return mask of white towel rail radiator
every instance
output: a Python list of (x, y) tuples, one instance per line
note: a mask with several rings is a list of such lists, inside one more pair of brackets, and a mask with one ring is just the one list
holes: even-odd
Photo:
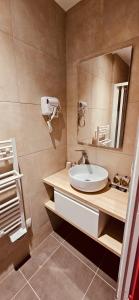
[[(22, 191), (21, 184), (21, 179), (23, 175), (19, 173), (19, 170), (17, 156), (15, 139), (14, 138), (0, 142), (0, 238), (8, 234), (10, 238), (11, 242), (14, 242), (20, 238), (27, 233), (27, 227), (31, 227), (31, 219), (25, 220), (25, 215), (24, 211)], [(5, 197), (5, 194), (11, 192), (13, 191), (15, 196), (13, 198), (9, 197)], [(10, 171), (3, 172), (1, 170), (6, 169), (7, 164), (11, 164), (9, 165), (12, 166)]]

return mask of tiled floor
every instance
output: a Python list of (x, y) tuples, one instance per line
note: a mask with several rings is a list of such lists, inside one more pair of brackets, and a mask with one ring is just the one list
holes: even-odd
[(64, 230), (60, 230), (59, 233), (54, 232), (36, 248), (31, 257), (18, 271), (12, 271), (0, 284), (0, 300), (9, 300), (13, 299), (18, 300), (33, 300), (37, 299), (54, 300), (115, 300), (115, 292), (117, 276), (118, 273), (119, 259), (79, 231), (69, 226)]

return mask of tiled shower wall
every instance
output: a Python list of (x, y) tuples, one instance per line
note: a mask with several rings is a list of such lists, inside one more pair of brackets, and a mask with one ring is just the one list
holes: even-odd
[[(65, 63), (65, 12), (52, 0), (0, 0), (0, 140), (4, 140), (12, 137), (16, 137), (19, 164), (22, 172), (24, 174), (23, 183), (23, 189), (25, 208), (27, 218), (31, 216), (32, 220), (32, 233), (31, 242), (35, 247), (52, 230), (47, 213), (44, 207), (44, 202), (47, 201), (47, 192), (41, 179), (65, 167), (66, 157), (66, 91), (65, 82), (66, 78)], [(55, 124), (53, 133), (50, 137), (45, 119), (41, 116), (40, 98), (45, 95), (56, 96), (60, 99), (62, 110), (60, 118), (54, 121)], [(25, 255), (23, 249), (25, 244), (25, 240), (17, 242), (14, 246), (9, 243), (8, 239), (0, 239), (0, 265), (2, 269), (0, 273), (8, 268), (14, 261), (15, 255), (17, 261)]]
[[(75, 152), (76, 149), (85, 148), (88, 152), (89, 158), (91, 162), (100, 164), (108, 169), (111, 178), (115, 172), (127, 175), (130, 174), (134, 150), (137, 122), (139, 115), (139, 86), (138, 82), (139, 72), (139, 24), (138, 20), (139, 12), (139, 0), (132, 0), (134, 1), (126, 0), (123, 1), (115, 0), (110, 1), (106, 0), (83, 0), (69, 11), (67, 14), (66, 34), (67, 42), (67, 134), (68, 156), (68, 160), (78, 161), (80, 154), (79, 152)], [(77, 66), (80, 60), (94, 56), (108, 53), (121, 47), (125, 47), (133, 44), (133, 57), (131, 73), (129, 97), (124, 142), (123, 149), (120, 151), (105, 150), (84, 146), (79, 146), (77, 143), (77, 105), (78, 99), (77, 70)]]

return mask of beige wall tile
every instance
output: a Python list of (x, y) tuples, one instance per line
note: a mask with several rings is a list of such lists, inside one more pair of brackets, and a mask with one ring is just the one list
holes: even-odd
[(77, 106), (70, 106), (66, 109), (68, 109), (67, 118), (67, 142), (68, 144), (72, 144), (72, 145), (76, 143), (77, 141)]
[[(109, 124), (110, 120), (111, 103), (113, 88), (112, 90), (113, 70), (113, 66), (116, 66), (119, 72), (120, 67), (117, 67), (117, 63), (114, 64), (114, 58), (111, 53), (108, 55), (103, 55), (90, 59), (80, 62), (78, 69), (78, 92), (79, 100), (83, 100), (87, 102), (87, 106), (90, 110), (90, 108), (97, 110), (91, 117), (91, 113), (88, 121), (87, 118), (89, 115), (86, 118), (86, 123), (89, 122), (88, 131), (89, 133), (90, 129), (92, 127), (91, 134), (91, 140), (93, 135), (94, 137), (94, 132), (98, 125), (104, 125)], [(104, 112), (102, 112), (102, 108), (103, 109), (107, 110), (107, 118), (105, 113), (105, 119), (104, 117)], [(99, 109), (100, 111), (100, 117), (99, 114)], [(102, 115), (102, 120), (100, 119)]]
[(15, 41), (16, 49), (16, 62), (17, 66), (18, 84), (20, 100), (21, 102), (32, 103), (40, 104), (41, 97), (46, 95), (59, 97), (61, 104), (65, 105), (66, 100), (65, 81), (65, 64), (55, 59), (48, 55), (41, 52), (34, 48), (22, 43), (23, 42)]
[(41, 113), (41, 109), (40, 105), (22, 104), (1, 102), (0, 105), (0, 139), (5, 139), (15, 137), (16, 139), (18, 154), (19, 156), (38, 151), (48, 148), (55, 148), (59, 145), (66, 144), (66, 113), (63, 109), (63, 113), (60, 118), (54, 120), (54, 130), (51, 136), (50, 136), (46, 122)]
[[(139, 2), (136, 0), (131, 1), (127, 0), (119, 4), (119, 0), (109, 1), (105, 0), (101, 2), (88, 0), (80, 2), (80, 4), (72, 8), (67, 14), (67, 76), (69, 76), (69, 80), (67, 82), (67, 93), (68, 105), (67, 109), (68, 121), (68, 125), (72, 119), (72, 131), (69, 124), (67, 132), (68, 138), (68, 160), (71, 152), (70, 147), (74, 148), (78, 147), (76, 137), (76, 129), (77, 123), (74, 119), (74, 111), (73, 107), (76, 107), (78, 100), (78, 77), (73, 74), (77, 74), (77, 66), (80, 60), (96, 56), (104, 53), (108, 53), (115, 49), (133, 44), (134, 49), (129, 94), (129, 103), (139, 101), (139, 90), (137, 82), (138, 74), (138, 52), (139, 48), (138, 35), (138, 22)], [(97, 157), (96, 162), (103, 164), (103, 157), (105, 166), (109, 168), (110, 174), (118, 172), (130, 174), (130, 170), (134, 149), (137, 121), (139, 114), (138, 105), (134, 103), (133, 106), (129, 105), (127, 114), (125, 136), (123, 149), (120, 151), (102, 150), (96, 149)], [(97, 20), (94, 27), (95, 31), (92, 30), (93, 24), (90, 16), (95, 14), (93, 20)], [(88, 147), (87, 146), (87, 151), (94, 153), (94, 148)], [(75, 151), (72, 151), (72, 159), (74, 160)], [(85, 23), (84, 19), (87, 15), (87, 20)], [(85, 61), (83, 65), (87, 65), (87, 61)], [(97, 70), (94, 66), (94, 72)], [(70, 103), (72, 103), (72, 108), (70, 107)], [(98, 65), (97, 69), (101, 70)], [(116, 160), (116, 164), (112, 163)], [(83, 84), (81, 89), (84, 89)], [(108, 68), (106, 68), (106, 74), (107, 72)], [(97, 64), (97, 58), (96, 60), (96, 66)], [(113, 16), (113, 11), (114, 13), (114, 19)]]
[(76, 131), (77, 139), (79, 142), (83, 142), (92, 143), (93, 133), (93, 129), (90, 123), (90, 121), (92, 118), (92, 110), (87, 108), (86, 107), (85, 118), (85, 124), (83, 125), (86, 125), (82, 127), (83, 122), (84, 122), (83, 118), (81, 119), (79, 123), (82, 123), (80, 124), (82, 125), (78, 124), (78, 130)]
[(110, 179), (112, 179), (115, 174), (118, 173), (122, 175), (126, 175), (130, 176), (131, 174), (131, 167), (133, 156), (131, 155), (121, 154), (118, 150), (117, 152), (113, 151), (107, 150), (98, 149), (97, 154), (97, 163), (102, 166), (106, 168), (108, 170)]
[(139, 38), (137, 38), (135, 42), (133, 44), (133, 55), (131, 69), (130, 81), (129, 90), (129, 102), (132, 102), (139, 101), (139, 86), (137, 78), (138, 78), (139, 74)]
[(12, 27), (11, 12), (10, 0), (0, 0), (0, 29), (7, 33), (11, 34), (12, 32)]
[(33, 0), (27, 1), (29, 0), (12, 0), (13, 12), (13, 33), (15, 37), (27, 43), (44, 52), (49, 54), (54, 57), (63, 59), (65, 56), (65, 41), (64, 30), (63, 26), (65, 17), (64, 11), (58, 7), (54, 1), (50, 0), (39, 0), (34, 2)]
[(11, 137), (15, 137), (16, 139), (18, 155), (21, 156), (32, 152), (39, 151), (47, 147), (51, 147), (52, 145), (51, 139), (48, 132), (44, 119), (41, 115), (40, 106), (36, 105), (28, 105), (5, 103), (0, 103), (1, 108), (0, 111), (1, 116), (0, 117), (1, 120), (0, 125), (1, 139), (7, 139)]
[(78, 80), (77, 84), (78, 94), (78, 101), (83, 101), (87, 102), (87, 106), (90, 107), (92, 102), (93, 102), (92, 99), (92, 92), (94, 92), (94, 90), (92, 88), (92, 79), (93, 75), (88, 72), (81, 70), (81, 72), (79, 67), (78, 69)]
[(79, 151), (75, 151), (81, 149), (82, 151), (82, 149), (86, 150), (88, 154), (89, 160), (92, 163), (97, 163), (97, 151), (96, 147), (89, 147), (85, 145), (73, 144), (75, 145), (68, 145), (67, 150), (67, 160), (73, 162), (77, 162), (79, 161), (81, 157), (81, 152)]
[(109, 109), (111, 103), (112, 93), (112, 87), (111, 83), (106, 80), (101, 79), (97, 77), (93, 77), (95, 78), (92, 78), (92, 83), (90, 107), (98, 109)]
[(53, 149), (49, 149), (32, 154), (25, 157), (21, 157), (19, 160), (21, 171), (24, 175), (22, 182), (23, 186), (23, 192), (24, 196), (25, 208), (30, 204), (31, 213), (32, 221), (32, 229), (34, 235), (39, 234), (39, 230), (40, 232), (44, 225), (45, 229), (49, 223), (49, 218), (45, 209), (44, 204), (49, 199), (46, 187), (42, 181), (46, 177), (64, 168), (66, 160), (66, 147), (65, 146), (61, 147), (58, 147), (57, 150)]
[[(47, 198), (47, 192), (42, 182), (43, 176), (50, 174), (64, 168), (66, 159), (66, 88), (65, 47), (66, 43), (65, 38), (65, 12), (52, 0), (0, 0), (0, 140), (4, 140), (10, 137), (15, 137), (17, 146), (19, 161), (24, 174), (23, 183), (23, 190), (25, 202), (25, 208), (26, 218), (32, 216), (33, 226), (33, 236), (30, 230), (26, 237), (12, 246), (8, 238), (2, 239), (0, 246), (0, 261), (1, 259), (0, 279), (11, 269), (14, 262), (19, 263), (25, 256), (27, 252), (29, 243), (35, 248), (52, 230), (52, 227), (48, 217), (47, 212), (44, 207), (44, 202)], [(41, 113), (40, 98), (45, 95), (55, 96), (59, 98), (62, 107), (62, 111), (59, 119), (53, 120), (53, 133), (50, 137), (46, 122)]]
[(112, 79), (113, 83), (117, 83), (126, 82), (129, 80), (129, 66), (116, 54), (114, 54), (113, 72), (113, 74)]
[(68, 158), (67, 156), (68, 161), (70, 161), (75, 162), (73, 161), (79, 162), (77, 161), (81, 158), (81, 154), (80, 152), (76, 152), (76, 149), (85, 149), (87, 152), (90, 163), (98, 164), (99, 165), (107, 169), (109, 173), (109, 178), (113, 180), (113, 177), (117, 172), (122, 175), (131, 175), (131, 167), (133, 156), (131, 155), (122, 154), (118, 151), (106, 150), (101, 149), (99, 148), (82, 145), (68, 145), (67, 154)]
[(81, 62), (79, 68), (80, 70), (88, 72), (95, 76), (96, 76), (104, 80), (112, 81), (112, 70), (113, 58), (112, 54), (103, 55), (95, 56), (86, 60), (82, 61)]
[[(126, 0), (119, 4), (119, 0), (109, 1), (106, 0), (102, 1), (99, 0), (97, 1), (88, 0), (90, 1), (81, 1), (85, 3), (77, 6), (68, 12), (67, 15), (67, 61), (76, 61), (84, 58), (91, 55), (96, 55), (96, 51), (108, 50), (108, 47), (115, 46), (119, 44), (119, 43), (123, 43), (133, 38), (138, 36), (138, 24), (139, 4), (138, 0), (133, 0), (133, 2)], [(112, 16), (114, 11), (114, 17)]]
[(134, 154), (136, 138), (137, 129), (137, 125), (139, 121), (139, 102), (129, 102), (128, 105), (127, 112), (126, 123), (124, 139), (123, 152), (130, 154)]
[(67, 33), (66, 37), (67, 41), (67, 58), (68, 62), (71, 61), (75, 61), (84, 57), (90, 54), (90, 51), (94, 51), (101, 48), (103, 42), (102, 37), (102, 23), (101, 6), (101, 2), (100, 0), (96, 1), (94, 0), (90, 0), (92, 1), (86, 1), (86, 5), (82, 5), (78, 6), (75, 10), (73, 9), (67, 13)]
[[(16, 101), (18, 100), (18, 96), (16, 78), (16, 68), (15, 61), (14, 44), (12, 38), (8, 35), (0, 31), (0, 101)], [(0, 14), (1, 16), (1, 12)]]
[(138, 20), (139, 8), (139, 4), (138, 0), (132, 0), (134, 1), (127, 0), (120, 2), (119, 1), (119, 0), (110, 1), (104, 0), (103, 5), (103, 27), (104, 33), (103, 37), (105, 45), (105, 47), (122, 42), (126, 41), (134, 37), (138, 36)]
[(67, 104), (68, 106), (72, 105), (76, 105), (74, 104), (77, 103), (78, 99), (78, 79), (77, 68), (77, 64), (67, 64), (67, 87), (66, 85), (67, 91)]

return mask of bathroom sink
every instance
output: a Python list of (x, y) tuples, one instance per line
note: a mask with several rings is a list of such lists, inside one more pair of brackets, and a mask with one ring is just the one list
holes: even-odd
[(89, 164), (83, 164), (79, 165), (75, 165), (74, 167), (70, 168), (69, 173), (70, 182), (71, 186), (72, 186), (78, 190), (85, 192), (96, 192), (103, 189), (107, 184), (108, 180), (108, 173), (106, 169), (97, 165)]

